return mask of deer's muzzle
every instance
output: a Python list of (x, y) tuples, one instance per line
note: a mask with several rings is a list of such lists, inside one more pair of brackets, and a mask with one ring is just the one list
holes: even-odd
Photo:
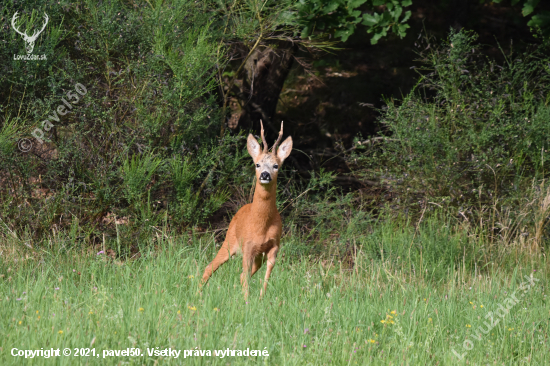
[(270, 183), (270, 182), (272, 179), (269, 173), (270, 172), (265, 171), (260, 174), (260, 182), (265, 184)]

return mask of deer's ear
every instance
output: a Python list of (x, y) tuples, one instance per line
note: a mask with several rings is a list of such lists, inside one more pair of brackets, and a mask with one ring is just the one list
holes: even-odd
[(261, 150), (260, 146), (255, 137), (251, 134), (249, 134), (247, 141), (247, 148), (249, 153), (255, 162), (261, 151)]
[(277, 157), (280, 159), (281, 163), (289, 156), (292, 149), (293, 143), (292, 138), (289, 136), (279, 147), (277, 151)]

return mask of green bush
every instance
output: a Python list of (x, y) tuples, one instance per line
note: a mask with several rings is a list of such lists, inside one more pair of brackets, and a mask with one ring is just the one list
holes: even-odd
[(141, 156), (134, 155), (131, 159), (129, 158), (124, 162), (121, 171), (124, 182), (124, 194), (128, 202), (131, 203), (141, 202), (145, 193), (147, 193), (146, 188), (149, 184), (153, 175), (161, 163), (161, 159), (153, 157), (151, 154), (145, 154)]
[(390, 99), (380, 120), (390, 135), (358, 144), (356, 151), (349, 160), (355, 167), (357, 174), (370, 178), (377, 176), (381, 183), (397, 194), (401, 208), (420, 202), (426, 206), (426, 198), (439, 205), (450, 203), (464, 210), (472, 204), (493, 204), (498, 201), (517, 196), (518, 189), (537, 180), (546, 178), (550, 167), (547, 152), (550, 142), (550, 74), (549, 61), (543, 48), (518, 55), (505, 55), (505, 63), (501, 66), (481, 55), (474, 33), (452, 31), (448, 40), (440, 47), (433, 47), (427, 54), (421, 54), (423, 65), (418, 86), (399, 103)]
[[(82, 0), (74, 2), (21, 1), (3, 5), (0, 9), (2, 28), (0, 57), (6, 61), (0, 77), (0, 194), (3, 217), (8, 229), (16, 233), (31, 232), (38, 238), (71, 226), (75, 218), (92, 239), (102, 240), (102, 232), (112, 232), (116, 227), (106, 217), (128, 217), (128, 233), (142, 231), (170, 216), (177, 228), (204, 223), (227, 199), (230, 185), (242, 183), (243, 176), (239, 173), (245, 146), (242, 136), (218, 136), (222, 120), (218, 93), (218, 70), (226, 64), (224, 32), (236, 30), (243, 22), (238, 13), (230, 13), (227, 19), (214, 10), (223, 5), (189, 0), (143, 3), (141, 7), (119, 0), (103, 2)], [(33, 53), (48, 56), (42, 61), (14, 60), (12, 55), (26, 53), (22, 37), (11, 29), (11, 19), (17, 10), (19, 18), (16, 23), (29, 34), (42, 24), (44, 12), (49, 16), (49, 23), (36, 42)], [(88, 92), (71, 101), (72, 111), (63, 116), (55, 114), (68, 92), (74, 92), (76, 83), (83, 84)], [(20, 138), (27, 138), (33, 145), (32, 151), (24, 152), (16, 147)], [(38, 128), (43, 131), (42, 144), (30, 134)], [(46, 128), (45, 119), (54, 124), (53, 128)], [(147, 219), (150, 225), (141, 225)]]
[[(412, 12), (404, 9), (412, 4), (412, 0), (304, 0), (296, 2), (295, 22), (300, 25), (302, 37), (309, 37), (315, 33), (326, 34), (331, 34), (345, 42), (357, 29), (359, 25), (363, 25), (372, 36), (371, 43), (375, 44), (382, 38), (387, 36), (389, 31), (403, 38), (410, 27), (407, 23), (411, 16)], [(365, 7), (370, 12), (364, 12)]]

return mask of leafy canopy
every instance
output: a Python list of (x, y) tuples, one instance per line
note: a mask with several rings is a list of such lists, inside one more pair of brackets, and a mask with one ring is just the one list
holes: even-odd
[(412, 15), (410, 10), (405, 11), (404, 8), (412, 4), (412, 0), (300, 0), (297, 5), (298, 17), (297, 22), (302, 28), (301, 36), (304, 38), (313, 36), (314, 32), (318, 32), (322, 35), (328, 34), (345, 42), (357, 29), (361, 24), (367, 28), (367, 33), (372, 34), (371, 43), (375, 44), (383, 37), (387, 36), (390, 31), (403, 38), (406, 34), (406, 30), (411, 27), (406, 23)]

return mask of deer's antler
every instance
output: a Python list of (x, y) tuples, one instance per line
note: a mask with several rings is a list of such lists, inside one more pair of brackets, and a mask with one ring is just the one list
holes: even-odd
[(32, 37), (29, 38), (33, 41), (38, 37), (38, 36), (45, 28), (48, 23), (49, 19), (48, 15), (45, 12), (44, 14), (45, 22), (41, 30), (40, 31), (36, 31), (34, 32)]
[(277, 147), (277, 146), (281, 139), (282, 139), (283, 133), (283, 122), (281, 122), (281, 129), (279, 133), (278, 137), (272, 148), (272, 151), (275, 155)]
[(12, 18), (12, 26), (15, 31), (24, 37), (25, 41), (30, 42), (31, 42), (35, 41), (38, 36), (45, 28), (48, 23), (49, 19), (48, 15), (45, 12), (44, 15), (45, 22), (41, 30), (37, 31), (37, 29), (30, 38), (27, 34), (22, 32), (18, 30), (15, 24), (16, 21), (18, 17), (17, 16), (18, 12), (16, 12)]
[(265, 139), (264, 132), (263, 123), (261, 119), (260, 118), (261, 128), (261, 136), (263, 144), (263, 152), (266, 153), (268, 152), (268, 145)]
[(16, 19), (17, 21), (17, 16), (18, 12), (16, 12), (12, 18), (12, 26), (15, 31), (21, 35), (26, 38), (29, 37), (25, 34), (27, 33), (23, 33), (18, 30), (15, 24)]

